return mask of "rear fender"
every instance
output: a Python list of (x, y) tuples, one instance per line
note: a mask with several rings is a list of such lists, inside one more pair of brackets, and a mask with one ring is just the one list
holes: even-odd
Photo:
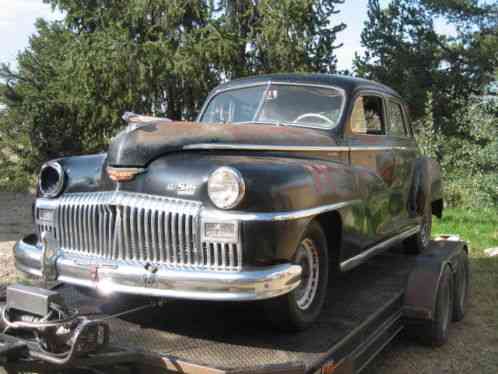
[(422, 215), (425, 211), (425, 209), (431, 209), (432, 203), (436, 201), (442, 200), (442, 188), (441, 173), (439, 165), (436, 161), (426, 157), (421, 157), (415, 161), (408, 203), (408, 210), (411, 216), (413, 217)]

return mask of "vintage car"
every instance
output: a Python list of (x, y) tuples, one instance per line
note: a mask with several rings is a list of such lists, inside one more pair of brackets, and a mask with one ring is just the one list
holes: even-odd
[(301, 329), (313, 322), (322, 308), (331, 274), (352, 269), (391, 246), (403, 243), (409, 252), (419, 253), (427, 245), (431, 234), (432, 215), (441, 216), (443, 208), (440, 173), (438, 163), (420, 156), (403, 99), (389, 87), (370, 81), (340, 76), (311, 74), (290, 74), (252, 77), (220, 85), (209, 95), (195, 123), (154, 120), (128, 127), (112, 140), (107, 153), (63, 158), (47, 162), (41, 169), (34, 213), (36, 232), (15, 245), (16, 266), (20, 271), (88, 289), (96, 289), (105, 294), (118, 293), (173, 298), (239, 302), (261, 300), (272, 320), (282, 328)]

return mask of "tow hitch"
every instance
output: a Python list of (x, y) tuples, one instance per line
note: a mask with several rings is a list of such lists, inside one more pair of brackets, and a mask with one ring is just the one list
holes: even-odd
[(95, 313), (87, 314), (81, 313), (76, 309), (69, 309), (60, 295), (57, 291), (17, 284), (7, 287), (5, 304), (1, 308), (0, 325), (3, 331), (0, 335), (0, 365), (25, 360), (31, 360), (40, 361), (56, 365), (69, 365), (76, 360), (103, 351), (108, 344), (110, 333), (106, 320), (153, 307), (158, 304), (151, 303), (111, 315), (106, 315)]

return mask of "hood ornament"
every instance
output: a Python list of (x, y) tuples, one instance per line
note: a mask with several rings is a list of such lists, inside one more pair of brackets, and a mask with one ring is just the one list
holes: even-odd
[(168, 118), (164, 117), (160, 117), (148, 116), (139, 114), (132, 112), (125, 112), (122, 117), (122, 118), (127, 124), (126, 132), (130, 132), (142, 126), (159, 122), (172, 122), (172, 120)]

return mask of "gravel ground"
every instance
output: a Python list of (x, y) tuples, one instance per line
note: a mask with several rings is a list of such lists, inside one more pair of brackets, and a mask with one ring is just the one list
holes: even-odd
[(31, 206), (34, 199), (32, 195), (23, 193), (12, 193), (0, 192), (0, 283), (5, 284), (11, 282), (15, 279), (15, 272), (12, 252), (12, 248), (16, 240), (25, 235), (30, 233), (33, 229), (31, 215)]
[[(490, 276), (488, 281), (482, 284), (476, 291), (469, 308), (469, 313), (465, 320), (451, 326), (449, 343), (442, 348), (434, 349), (419, 346), (403, 336), (397, 338), (365, 369), (364, 374), (377, 374), (384, 373), (399, 374), (412, 373), (425, 374), (460, 373), (477, 373), (494, 374), (498, 373), (498, 323), (496, 319), (498, 306), (497, 301), (497, 291), (498, 285), (496, 276)], [(15, 240), (32, 231), (31, 214), (32, 195), (17, 193), (6, 193), (0, 192), (0, 277), (2, 285), (12, 282), (16, 279), (13, 263), (12, 250)], [(486, 273), (486, 264), (477, 264), (473, 263), (474, 273), (481, 269)], [(485, 274), (475, 274), (476, 281), (489, 275)], [(497, 257), (488, 259), (490, 261), (498, 261)]]

